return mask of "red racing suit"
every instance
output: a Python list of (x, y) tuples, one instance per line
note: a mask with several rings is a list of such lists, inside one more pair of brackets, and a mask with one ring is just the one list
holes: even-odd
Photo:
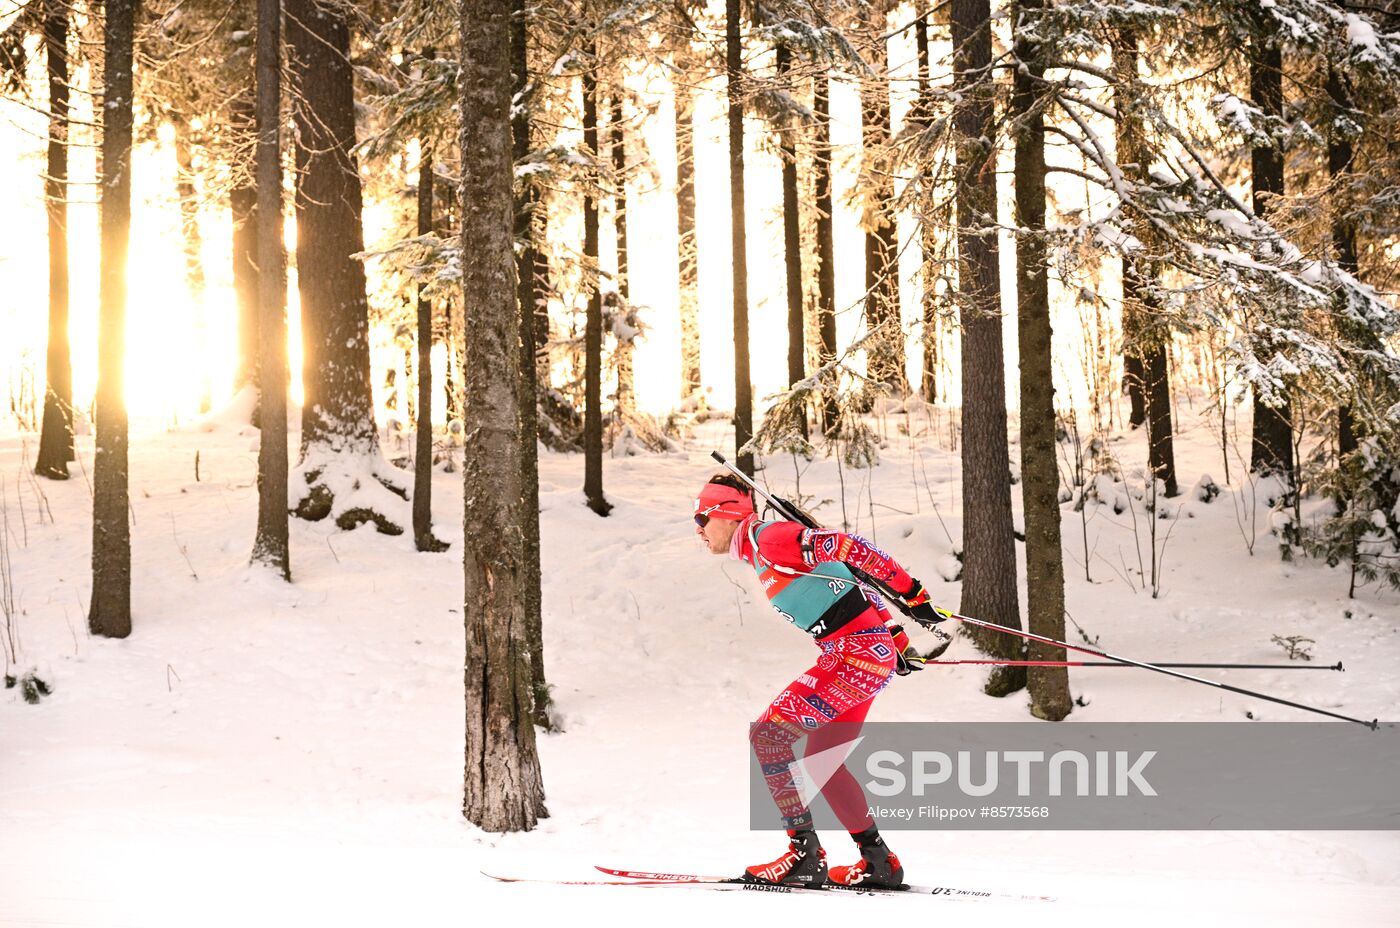
[[(754, 567), (779, 613), (815, 635), (822, 652), (815, 665), (799, 676), (774, 699), (751, 727), (750, 741), (766, 783), (787, 828), (811, 827), (807, 802), (794, 779), (794, 742), (806, 736), (805, 757), (814, 755), (856, 738), (873, 699), (888, 683), (896, 662), (896, 648), (885, 625), (891, 617), (877, 594), (860, 583), (837, 589), (851, 573), (823, 568), (823, 564), (857, 569), (896, 590), (912, 590), (914, 581), (903, 567), (862, 537), (836, 531), (806, 528), (795, 522), (761, 523), (753, 515), (741, 522), (731, 545), (730, 555)], [(842, 764), (820, 789), (845, 828), (856, 834), (873, 824), (861, 786)], [(824, 614), (795, 616), (778, 605), (793, 584), (818, 584), (830, 589)]]

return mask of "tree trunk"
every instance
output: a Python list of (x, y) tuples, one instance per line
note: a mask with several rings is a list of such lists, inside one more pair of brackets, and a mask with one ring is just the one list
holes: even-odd
[(267, 565), (290, 582), (288, 490), (287, 403), (288, 370), (286, 318), (286, 260), (283, 236), (283, 217), (281, 143), (281, 0), (257, 0), (256, 75), (255, 233), (257, 273), (258, 332), (257, 361), (259, 398), (258, 519), (251, 561)]
[[(937, 227), (928, 216), (921, 222), (922, 256), (923, 359), (920, 388), (921, 398), (928, 403), (935, 403), (937, 398), (937, 372), (940, 329), (937, 311), (936, 280), (934, 273), (934, 257), (937, 253)], [(915, 22), (915, 34), (918, 64), (918, 95), (913, 116), (925, 126), (933, 107), (929, 86), (931, 70), (928, 35), (928, 19), (932, 13), (920, 17)], [(933, 201), (933, 191), (926, 188), (930, 178), (925, 174), (919, 181), (926, 186), (922, 193), (926, 207)]]
[[(601, 363), (602, 341), (602, 296), (597, 275), (599, 251), (599, 226), (596, 177), (584, 195), (584, 254), (586, 265), (595, 271), (588, 303), (585, 326), (585, 409), (584, 440), (585, 472), (584, 489), (587, 505), (598, 515), (606, 517), (612, 508), (604, 496), (602, 466)], [(597, 111), (597, 83), (591, 71), (585, 70), (583, 74), (583, 128), (585, 149), (596, 159), (599, 153)], [(590, 45), (590, 52), (596, 58), (596, 46)]]
[(676, 178), (678, 249), (678, 294), (681, 334), (681, 397), (683, 401), (699, 394), (702, 389), (698, 283), (698, 245), (696, 235), (696, 222), (693, 91), (682, 76), (675, 81)]
[[(185, 282), (189, 300), (188, 310), (192, 316), (195, 335), (195, 351), (201, 356), (206, 356), (208, 347), (207, 318), (204, 305), (205, 277), (202, 262), (202, 240), (198, 217), (199, 206), (194, 158), (197, 147), (191, 137), (192, 127), (182, 115), (177, 114), (171, 118), (177, 164), (177, 196), (181, 217), (182, 244), (185, 263)], [(207, 366), (200, 371), (199, 402), (198, 408), (201, 414), (210, 411), (212, 400), (212, 383)]]
[[(994, 91), (989, 72), (992, 45), (989, 0), (953, 0), (952, 13), (955, 83), (961, 103), (953, 115), (960, 177), (957, 196), (962, 388), (963, 553), (962, 612), (1001, 625), (1020, 629), (1015, 548), (1011, 504), (998, 245), (994, 232), (997, 204), (994, 156)], [(980, 649), (993, 657), (1020, 659), (1023, 648), (1014, 636), (976, 628), (969, 633)], [(1025, 686), (1025, 668), (1003, 667), (993, 671), (984, 689), (991, 695), (1005, 695)]]
[[(831, 121), (829, 109), (829, 74), (822, 71), (814, 79), (815, 138), (813, 144), (814, 182), (817, 218), (818, 298), (817, 315), (821, 365), (829, 364), (836, 359), (835, 278), (834, 256), (833, 189), (831, 165)], [(838, 402), (833, 390), (823, 389), (822, 431), (828, 434), (835, 428), (839, 413)]]
[[(1327, 85), (1328, 95), (1334, 109), (1333, 125), (1328, 137), (1328, 156), (1329, 176), (1334, 182), (1351, 171), (1354, 152), (1349, 138), (1337, 130), (1336, 125), (1341, 116), (1351, 110), (1351, 96), (1342, 76), (1329, 65)], [(1355, 222), (1348, 217), (1345, 206), (1333, 202), (1332, 239), (1335, 259), (1340, 269), (1354, 276), (1358, 270), (1358, 261)], [(1339, 460), (1358, 448), (1358, 426), (1350, 405), (1343, 402), (1338, 409), (1337, 446)], [(1351, 330), (1353, 325), (1343, 321), (1341, 325)], [(1346, 320), (1345, 314), (1338, 313), (1339, 320)], [(1346, 332), (1354, 337), (1360, 332)]]
[[(543, 650), (541, 544), (540, 523), (537, 335), (539, 316), (544, 315), (547, 327), (547, 309), (541, 297), (536, 265), (541, 249), (535, 248), (534, 221), (539, 199), (538, 188), (527, 182), (520, 202), (515, 203), (515, 235), (522, 245), (517, 264), (517, 298), (519, 330), (519, 403), (521, 470), (523, 497), (521, 515), (522, 541), (521, 582), (525, 633), (531, 673), (532, 721), (545, 728), (551, 727), (549, 712), (551, 699), (545, 673)], [(531, 154), (530, 83), (528, 60), (528, 12), (524, 0), (513, 0), (511, 39), (511, 58), (516, 102), (512, 120), (512, 151), (514, 163), (519, 165)]]
[(462, 415), (460, 386), (458, 382), (459, 377), (454, 376), (454, 370), (459, 370), (458, 357), (458, 344), (456, 314), (453, 310), (454, 299), (447, 299), (443, 305), (443, 321), (440, 339), (446, 347), (443, 373), (445, 406), (448, 422), (460, 422)]
[[(1131, 423), (1135, 426), (1144, 421), (1148, 424), (1149, 465), (1156, 479), (1163, 481), (1167, 498), (1179, 495), (1175, 471), (1168, 352), (1171, 334), (1155, 289), (1154, 270), (1134, 256), (1124, 256), (1121, 267), (1123, 295), (1125, 371), (1131, 372), (1130, 390), (1135, 385)], [(1135, 106), (1143, 90), (1138, 83), (1138, 36), (1132, 27), (1120, 27), (1114, 37), (1113, 50), (1118, 87), (1115, 92), (1117, 161), (1131, 178), (1146, 182), (1150, 159)], [(1149, 254), (1154, 251), (1155, 238), (1150, 224), (1141, 223), (1133, 230)]]
[[(425, 552), (442, 552), (450, 546), (434, 536), (432, 529), (432, 503), (433, 441), (431, 408), (432, 384), (431, 358), (433, 322), (433, 306), (426, 293), (426, 284), (419, 283), (416, 307), (418, 371), (415, 435), (414, 478), (412, 497), (412, 517), (416, 551)], [(417, 192), (417, 232), (421, 237), (433, 232), (434, 193), (433, 150), (427, 138), (420, 141), (420, 157)]]
[[(802, 249), (795, 134), (798, 125), (794, 119), (780, 128), (780, 142), (786, 282), (788, 349), (787, 355), (788, 381), (791, 386), (805, 379), (805, 358), (806, 344), (801, 253)], [(776, 45), (778, 79), (790, 92), (791, 51), (785, 44)], [(808, 436), (807, 416), (804, 411), (801, 425), (804, 438)]]
[(403, 344), (404, 352), (403, 362), (404, 380), (404, 391), (406, 398), (406, 413), (407, 421), (413, 424), (416, 431), (416, 419), (417, 396), (416, 389), (409, 388), (416, 385), (414, 366), (414, 354), (413, 345)]
[(131, 561), (128, 486), (128, 437), (124, 371), (127, 267), (131, 211), (131, 178), (134, 24), (137, 0), (107, 0), (104, 7), (104, 75), (100, 228), (101, 238), (97, 406), (93, 483), (92, 589), (88, 627), (93, 635), (126, 638), (132, 630), (130, 599)]
[[(373, 406), (368, 337), (368, 311), (363, 264), (350, 256), (363, 251), (361, 186), (354, 157), (355, 120), (349, 34), (344, 12), (319, 0), (286, 0), (288, 37), (295, 83), (297, 248), (297, 261), (303, 337), (304, 403), (299, 474), (304, 483), (295, 489), (297, 516), (315, 521), (331, 515), (344, 530), (372, 520), (383, 534), (402, 534), (402, 519), (392, 519), (379, 502), (385, 495), (361, 485), (367, 476), (401, 499), (408, 498), (397, 469), (387, 466), (380, 454)], [(360, 486), (349, 500), (336, 498), (335, 486)]]
[[(621, 91), (612, 96), (609, 124), (611, 157), (613, 170), (613, 212), (615, 229), (617, 262), (616, 283), (619, 299), (617, 311), (625, 315), (621, 321), (629, 328), (635, 320), (631, 307), (628, 268), (628, 237), (626, 179), (626, 152)], [(619, 335), (617, 350), (617, 414), (620, 420), (635, 413), (635, 377), (633, 363), (634, 345), (632, 341)]]
[[(1174, 462), (1172, 409), (1169, 362), (1166, 340), (1169, 336), (1163, 331), (1155, 334), (1144, 361), (1146, 408), (1149, 443), (1149, 465), (1155, 478), (1163, 481), (1165, 496), (1169, 498), (1179, 495)], [(1149, 304), (1155, 312), (1162, 312), (1155, 300)]]
[(1146, 420), (1146, 409), (1144, 388), (1145, 374), (1142, 359), (1126, 349), (1126, 344), (1136, 337), (1131, 311), (1125, 308), (1123, 324), (1125, 348), (1123, 360), (1123, 387), (1129, 399), (1129, 424), (1131, 428), (1139, 428)]
[[(1022, 490), (1026, 540), (1027, 624), (1032, 634), (1063, 641), (1065, 604), (1057, 457), (1047, 250), (1045, 237), (1046, 179), (1044, 114), (1036, 99), (1044, 90), (1043, 48), (1026, 26), (1026, 17), (1038, 14), (1042, 0), (1022, 0), (1012, 7), (1016, 29), (1015, 55), (1018, 65), (1014, 72), (1010, 119), (1015, 136), (1015, 195), (1018, 234), (1016, 244), (1020, 377)], [(1072, 710), (1066, 667), (1029, 667), (1026, 674), (1033, 716), (1058, 722)], [(1065, 649), (1032, 641), (1028, 657), (1035, 661), (1066, 661)]]
[(62, 0), (45, 0), (43, 27), (49, 91), (49, 129), (45, 186), (49, 256), (49, 294), (45, 400), (40, 444), (35, 469), (36, 475), (60, 480), (69, 478), (67, 463), (74, 459), (71, 355), (68, 329), (69, 309), (69, 284), (67, 226), (67, 206), (69, 75), (67, 55), (68, 5)]
[(751, 477), (754, 472), (753, 455), (743, 449), (753, 436), (753, 408), (749, 350), (743, 121), (744, 88), (742, 83), (741, 0), (726, 0), (726, 86), (730, 183), (735, 401), (734, 419), (737, 467)]
[(891, 207), (894, 198), (893, 179), (888, 150), (891, 133), (890, 88), (888, 74), (888, 43), (884, 36), (887, 20), (884, 4), (879, 2), (876, 7), (871, 56), (875, 74), (862, 83), (862, 180), (865, 191), (865, 311), (867, 328), (881, 332), (867, 343), (867, 373), (871, 383), (897, 395), (908, 389), (904, 366), (904, 349), (900, 310), (897, 229)]
[[(259, 297), (258, 262), (259, 248), (255, 210), (257, 199), (257, 187), (251, 174), (240, 169), (235, 172), (234, 185), (229, 193), (233, 227), (232, 254), (232, 276), (238, 315), (238, 361), (235, 388), (258, 387), (258, 337)], [(256, 104), (255, 91), (250, 87), (231, 101), (229, 126), (240, 148), (256, 149)], [(253, 420), (255, 425), (259, 422), (256, 413)]]
[(461, 0), (461, 55), (462, 249), (476, 259), (463, 264), (463, 289), (468, 369), (464, 459), (465, 689), (466, 693), (464, 817), (488, 832), (532, 830), (543, 808), (544, 794), (532, 720), (533, 701), (522, 585), (522, 485), (519, 413), (521, 313), (517, 305), (512, 234), (516, 209), (512, 189), (510, 30), (512, 0)]
[[(1267, 405), (1256, 387), (1253, 402), (1253, 429), (1251, 447), (1251, 471), (1261, 474), (1280, 474), (1291, 480), (1293, 468), (1293, 451), (1290, 402), (1286, 398), (1277, 405)], [(1282, 65), (1281, 50), (1277, 41), (1256, 38), (1250, 44), (1250, 87), (1252, 100), (1264, 114), (1282, 117)], [(1254, 212), (1262, 217), (1271, 211), (1274, 198), (1284, 195), (1284, 157), (1279, 143), (1270, 143), (1252, 149), (1252, 187)]]

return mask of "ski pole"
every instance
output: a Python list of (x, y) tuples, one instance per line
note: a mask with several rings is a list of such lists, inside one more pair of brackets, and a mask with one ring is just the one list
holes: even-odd
[[(1036, 661), (977, 659), (960, 659), (956, 660), (930, 660), (921, 662), (926, 665), (989, 665), (1004, 666), (1105, 667), (1119, 668), (1134, 666), (1126, 663), (1098, 661)], [(1331, 665), (1279, 664), (1210, 663), (1147, 662), (1156, 667), (1173, 668), (1261, 669), (1345, 671), (1341, 662)]]
[[(946, 616), (967, 624), (1018, 636), (1057, 647), (1089, 654), (1123, 665), (1139, 667), (1193, 682), (1362, 725), (1374, 730), (1378, 729), (1378, 719), (1367, 721), (1201, 677), (1157, 665), (1121, 657), (1093, 648), (1069, 644), (1032, 633), (1010, 628), (948, 611)], [(742, 471), (732, 465), (718, 452), (712, 451), (712, 458), (741, 479), (782, 515), (792, 521), (797, 521), (811, 528), (820, 528), (809, 518), (801, 518), (781, 501), (767, 493)], [(905, 614), (913, 616), (900, 597), (884, 585), (867, 576), (861, 576), (862, 580), (867, 580)], [(950, 637), (934, 626), (931, 630), (943, 637)]]
[(729, 462), (717, 451), (711, 451), (712, 458), (742, 480), (754, 491), (789, 521), (795, 521), (805, 524), (810, 528), (819, 528), (820, 526), (812, 524), (812, 520), (800, 518), (798, 514), (790, 510), (784, 501), (770, 495), (767, 491), (760, 487), (744, 472)]
[(1178, 678), (1211, 686), (1228, 691), (1363, 725), (1373, 730), (1378, 729), (1378, 719), (1368, 721), (1231, 685), (1152, 664), (1118, 656), (1086, 646), (1077, 646), (1036, 634), (957, 614), (950, 613), (951, 618), (974, 626), (1002, 632), (1053, 646), (1089, 654), (1122, 664), (1143, 668)]

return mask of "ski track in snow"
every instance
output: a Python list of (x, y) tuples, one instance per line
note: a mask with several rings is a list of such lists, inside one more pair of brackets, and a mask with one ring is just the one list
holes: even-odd
[[(928, 918), (948, 924), (1009, 924), (1032, 916), (1039, 925), (1400, 924), (1400, 835), (1394, 832), (891, 832), (911, 882), (1057, 897), (1055, 904), (917, 897), (835, 897), (494, 883), (478, 873), (589, 880), (593, 864), (671, 871), (725, 872), (777, 854), (777, 835), (747, 830), (747, 723), (815, 654), (810, 641), (774, 616), (741, 565), (704, 554), (691, 524), (691, 496), (733, 441), (723, 422), (702, 425), (681, 454), (605, 460), (605, 488), (615, 513), (600, 520), (582, 505), (582, 457), (542, 453), (546, 660), (563, 731), (539, 740), (551, 816), (532, 834), (490, 836), (465, 825), (459, 814), (462, 761), (461, 472), (434, 476), (435, 533), (454, 545), (446, 555), (414, 553), (411, 539), (292, 521), (292, 586), (246, 566), (256, 515), (256, 433), (225, 414), (175, 432), (132, 426), (133, 636), (122, 642), (87, 637), (91, 495), (78, 463), (66, 485), (27, 479), (38, 436), (0, 436), (0, 462), (23, 670), (33, 666), (55, 689), (38, 707), (0, 690), (0, 926), (463, 925), (482, 919), (568, 917), (619, 923), (758, 924), (804, 917)], [(1140, 588), (1131, 519), (1090, 504), (1090, 582), (1085, 582), (1080, 515), (1064, 511), (1068, 611), (1099, 647), (1140, 660), (1282, 661), (1271, 634), (1313, 637), (1317, 661), (1346, 663), (1347, 673), (1205, 672), (1225, 681), (1369, 718), (1392, 719), (1400, 690), (1400, 596), (1368, 589), (1348, 602), (1343, 571), (1279, 560), (1261, 508), (1252, 557), (1241, 532), (1239, 474), (1210, 505), (1183, 494), (1167, 551), (1160, 599)], [(903, 422), (922, 430), (919, 414), (884, 418), (888, 444), (874, 472), (844, 471), (851, 527), (892, 553), (927, 583), (936, 603), (958, 605), (947, 532), (959, 534), (959, 456), (938, 445), (946, 425), (911, 450)], [(1070, 670), (1076, 721), (1310, 719), (1286, 708), (1144, 672)], [(985, 669), (947, 666), (896, 681), (876, 704), (871, 720), (1027, 720), (1024, 693), (996, 701), (979, 693)], [(1190, 417), (1176, 444), (1180, 485), (1223, 476), (1211, 428)], [(835, 462), (805, 464), (800, 487), (830, 525), (842, 521)], [(1145, 439), (1132, 433), (1110, 446), (1130, 475), (1143, 466)], [(763, 475), (774, 491), (793, 491), (793, 463), (777, 457)], [(825, 842), (837, 863), (852, 853), (839, 834)], [(92, 437), (80, 436), (77, 451), (91, 475)], [(962, 640), (945, 657), (975, 656)], [(1144, 512), (1136, 526), (1146, 556)]]

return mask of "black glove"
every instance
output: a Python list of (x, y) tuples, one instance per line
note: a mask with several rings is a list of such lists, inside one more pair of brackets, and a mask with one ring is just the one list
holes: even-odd
[(923, 602), (910, 608), (910, 616), (917, 622), (927, 628), (932, 628), (949, 618), (948, 610), (942, 610), (928, 602)]
[(908, 608), (910, 616), (921, 625), (928, 628), (933, 628), (939, 623), (951, 617), (952, 613), (948, 610), (936, 607), (931, 604), (928, 592), (918, 580), (911, 577), (911, 586), (909, 592), (904, 596), (905, 604)]
[(896, 675), (903, 676), (923, 669), (923, 661), (913, 647), (907, 634), (901, 625), (893, 625), (888, 628), (894, 642), (897, 660), (895, 671)]

